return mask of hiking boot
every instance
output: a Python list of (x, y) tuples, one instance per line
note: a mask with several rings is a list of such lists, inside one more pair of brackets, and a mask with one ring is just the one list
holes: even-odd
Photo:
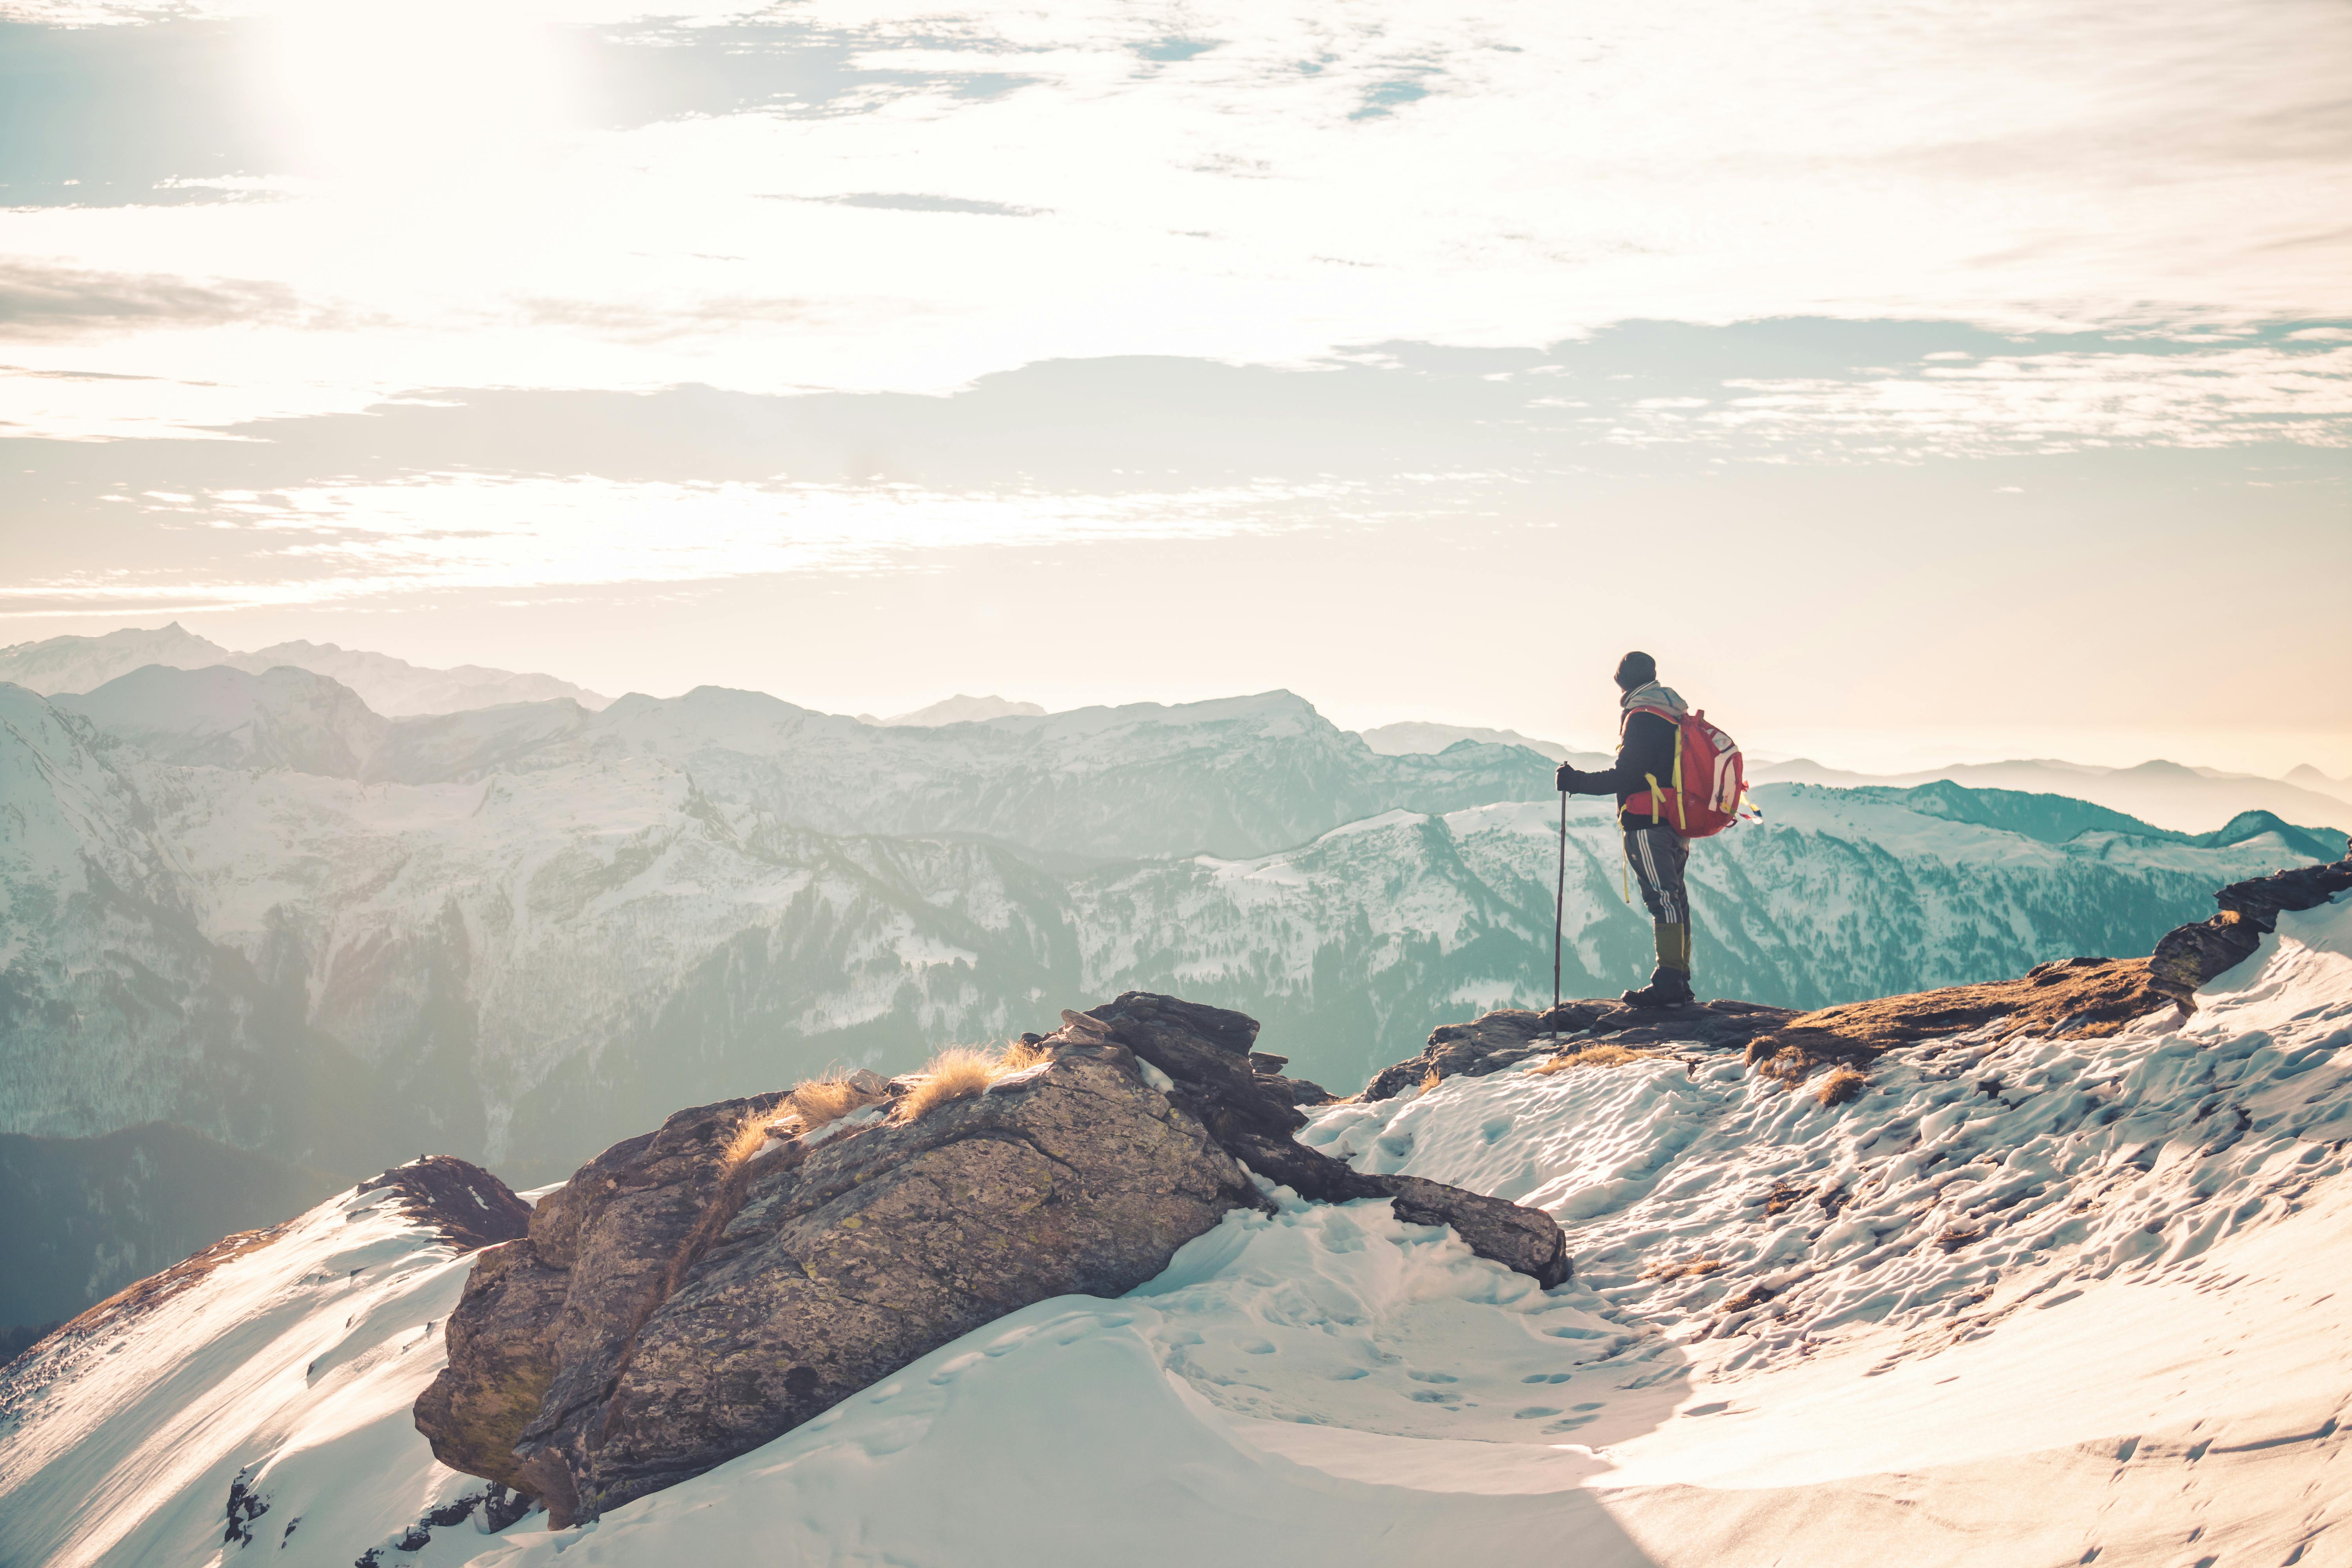
[(1696, 1000), (1688, 973), (1684, 971), (1661, 966), (1655, 970), (1649, 984), (1635, 990), (1628, 990), (1622, 994), (1621, 1001), (1625, 1005), (1639, 1008), (1664, 1007), (1693, 1003)]

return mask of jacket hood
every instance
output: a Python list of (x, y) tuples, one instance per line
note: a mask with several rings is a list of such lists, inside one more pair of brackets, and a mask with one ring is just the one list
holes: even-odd
[(1687, 705), (1675, 691), (1654, 680), (1625, 693), (1621, 701), (1621, 710), (1629, 710), (1638, 707), (1662, 707), (1678, 714), (1688, 711)]

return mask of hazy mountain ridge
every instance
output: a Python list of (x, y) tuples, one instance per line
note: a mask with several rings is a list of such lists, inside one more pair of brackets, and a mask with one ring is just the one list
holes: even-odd
[(2332, 788), (2315, 769), (2286, 781), (2188, 766), (2158, 759), (2123, 769), (2044, 759), (1956, 765), (1895, 775), (1874, 775), (1825, 767), (1806, 758), (1751, 769), (1754, 782), (1811, 783), (1845, 787), (1904, 787), (1941, 781), (1972, 788), (2067, 796), (2102, 805), (2170, 829), (2189, 832), (2212, 829), (2248, 809), (2266, 810), (2286, 820), (2352, 831), (2352, 792)]
[(1611, 759), (1604, 753), (1574, 750), (1556, 742), (1532, 739), (1514, 731), (1408, 720), (1356, 731), (1374, 750), (1384, 754), (1436, 753), (1465, 740), (1480, 743), (1515, 745), (1532, 750), (1554, 762), (1572, 762), (1583, 768), (1605, 767)]
[(194, 669), (220, 666), (257, 675), (280, 666), (305, 669), (351, 688), (377, 713), (388, 717), (450, 711), (514, 702), (566, 699), (599, 709), (609, 700), (554, 677), (468, 665), (442, 669), (418, 667), (389, 655), (297, 640), (246, 653), (228, 649), (173, 623), (159, 628), (125, 627), (97, 637), (61, 637), (0, 647), (0, 679), (47, 695), (85, 693), (146, 666)]
[[(19, 1048), (0, 1068), (0, 1130), (82, 1137), (155, 1120), (344, 1173), (432, 1148), (487, 1159), (530, 1181), (642, 1124), (648, 1106), (773, 1088), (835, 1059), (900, 1068), (910, 1042), (985, 1038), (1051, 1023), (1045, 999), (1164, 989), (1250, 1010), (1291, 1040), (1295, 1071), (1344, 1089), (1414, 1048), (1433, 1023), (1546, 993), (1558, 818), (1547, 798), (1329, 819), (1380, 774), (1349, 771), (1370, 753), (1286, 694), (1177, 710), (1101, 710), (932, 730), (881, 731), (740, 692), (625, 700), (599, 717), (564, 702), (396, 724), (392, 733), (490, 733), (514, 760), (484, 774), (408, 784), (162, 763), (22, 689), (0, 688), (0, 781), (14, 809), (0, 826), (0, 1003)], [(2308, 858), (2274, 833), (2216, 847), (2099, 829), (2058, 843), (1843, 791), (1768, 789), (1766, 818), (1698, 847), (1693, 867), (1703, 990), (1798, 1006), (2004, 973), (2073, 952), (2139, 953), (2224, 882)], [(1617, 837), (1601, 805), (1585, 802), (1571, 822), (1567, 988), (1611, 992), (1647, 972), (1647, 922), (1625, 903)], [(1306, 818), (1310, 829), (1268, 854), (1144, 858), (1195, 821), (1271, 837)], [(1530, 752), (1466, 747), (1435, 776), (1465, 794), (1549, 773)], [(784, 816), (812, 802), (870, 822), (934, 814), (930, 832), (824, 832)]]

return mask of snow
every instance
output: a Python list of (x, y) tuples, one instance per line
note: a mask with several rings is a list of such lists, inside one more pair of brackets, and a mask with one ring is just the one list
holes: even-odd
[[(362, 1551), (398, 1540), (430, 1509), (484, 1486), (436, 1463), (412, 1426), (413, 1401), (446, 1361), (440, 1330), (461, 1293), (471, 1262), (404, 1215), (385, 1190), (340, 1195), (300, 1217), (269, 1244), (229, 1260), (161, 1305), (75, 1341), (58, 1336), (10, 1367), (0, 1385), (0, 1562), (61, 1567), (219, 1563), (230, 1484), (242, 1477), (268, 1503), (253, 1524), (254, 1544), (278, 1563), (346, 1566)], [(434, 1531), (430, 1549), (398, 1559), (433, 1568), (468, 1559), (484, 1542), (470, 1522)]]
[[(1532, 1562), (1700, 1565), (1731, 1562), (1882, 1564), (1891, 1554), (2001, 1568), (2030, 1562), (2327, 1562), (2346, 1504), (2333, 1474), (2352, 1370), (2352, 1204), (2336, 1146), (2352, 1133), (2352, 906), (2288, 919), (2270, 949), (2211, 986), (2196, 1020), (2102, 1042), (1953, 1042), (1881, 1067), (1869, 1094), (1835, 1110), (1702, 1061), (1456, 1081), (1405, 1102), (1326, 1110), (1309, 1136), (1376, 1169), (1411, 1171), (1543, 1202), (1569, 1225), (1580, 1278), (1549, 1293), (1372, 1203), (1231, 1216), (1129, 1300), (1045, 1301), (944, 1348), (801, 1431), (574, 1535), (520, 1535), (480, 1559), (501, 1568), (722, 1560), (753, 1551), (786, 1560), (916, 1564)], [(1834, 1216), (1810, 1200), (1767, 1215), (1776, 1188), (1855, 1189)], [(1705, 1253), (1727, 1262), (1715, 1274), (1644, 1279), (1652, 1266)], [(1726, 1297), (1768, 1280), (1781, 1290), (1763, 1310), (1720, 1313)], [(1938, 1238), (1971, 1216), (1984, 1237), (1946, 1252)]]
[[(1718, 1056), (1456, 1080), (1396, 1101), (1322, 1109), (1304, 1136), (1366, 1169), (1422, 1173), (1545, 1205), (1568, 1229), (1578, 1274), (1554, 1291), (1473, 1256), (1447, 1230), (1400, 1223), (1384, 1202), (1316, 1206), (1275, 1188), (1277, 1214), (1233, 1214), (1128, 1299), (1057, 1298), (1013, 1313), (932, 1353), (778, 1441), (577, 1531), (550, 1533), (536, 1516), (488, 1541), (464, 1522), (392, 1561), (564, 1568), (741, 1560), (920, 1565), (1560, 1563), (1653, 1568), (1780, 1562), (1879, 1567), (1891, 1557), (1998, 1568), (2030, 1563), (2340, 1563), (2352, 1491), (2339, 1480), (2352, 1379), (2352, 902), (2286, 917), (2252, 959), (2208, 985), (2191, 1019), (2153, 1018), (2106, 1040), (1944, 1039), (1877, 1063), (1863, 1096), (1837, 1109), (1753, 1079)], [(404, 1416), (431, 1373), (465, 1265), (373, 1202), (343, 1197), (116, 1335), (37, 1357), (45, 1380), (0, 1447), (0, 1560), (55, 1563), (345, 1563), (468, 1485), (432, 1463)], [(254, 1547), (220, 1546), (226, 1487), (242, 1471), (269, 1501)]]

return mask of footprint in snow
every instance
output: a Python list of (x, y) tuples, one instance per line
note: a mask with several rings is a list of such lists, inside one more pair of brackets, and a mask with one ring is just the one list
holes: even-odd
[(1514, 1419), (1531, 1419), (1560, 1415), (1561, 1412), (1559, 1407), (1529, 1406), (1514, 1412)]
[(1458, 1377), (1440, 1372), (1413, 1371), (1407, 1373), (1411, 1378), (1419, 1382), (1433, 1384), (1454, 1384), (1460, 1381)]

